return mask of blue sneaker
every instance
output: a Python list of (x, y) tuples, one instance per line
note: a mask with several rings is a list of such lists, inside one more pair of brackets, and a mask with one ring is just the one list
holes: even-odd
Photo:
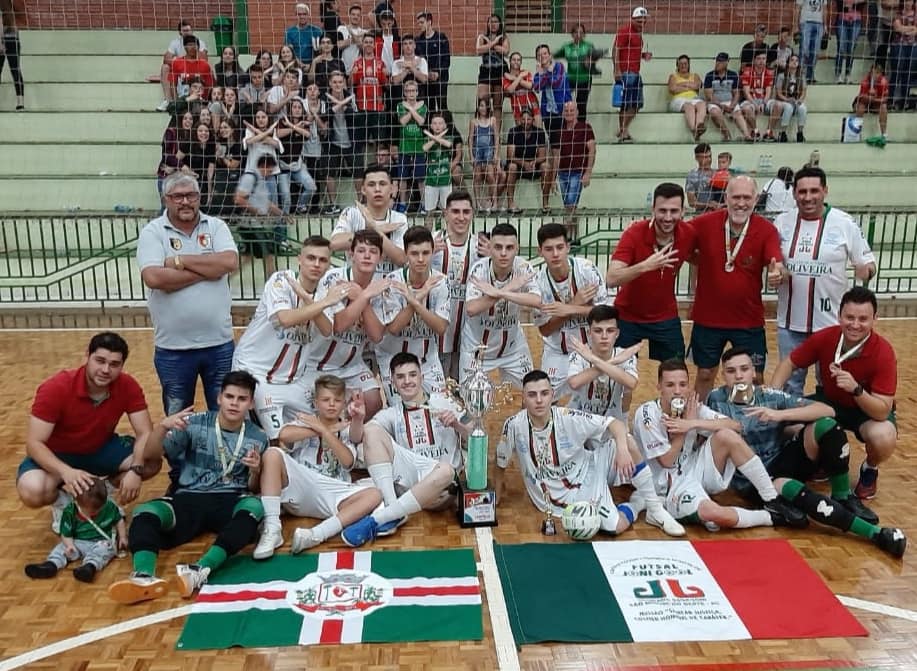
[(376, 533), (377, 537), (384, 537), (392, 535), (396, 532), (399, 527), (406, 523), (407, 519), (405, 516), (401, 518), (384, 523), (378, 526)]
[(375, 539), (378, 534), (379, 527), (375, 520), (369, 515), (368, 515), (342, 529), (341, 537), (345, 544), (351, 547), (359, 547)]

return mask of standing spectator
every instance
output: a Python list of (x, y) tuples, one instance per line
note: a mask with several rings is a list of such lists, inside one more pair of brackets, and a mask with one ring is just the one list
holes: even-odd
[(380, 29), (375, 36), (375, 57), (381, 59), (388, 73), (392, 72), (395, 60), (400, 57), (400, 35), (395, 25), (395, 18), (393, 13), (389, 11), (384, 11), (378, 17), (381, 25)]
[(789, 57), (794, 54), (793, 46), (790, 43), (790, 39), (791, 31), (789, 27), (780, 27), (778, 34), (778, 41), (773, 44), (768, 50), (767, 55), (767, 64), (770, 69), (780, 72), (786, 67)]
[(303, 158), (306, 169), (313, 178), (316, 184), (316, 193), (313, 197), (309, 212), (315, 214), (319, 213), (322, 191), (327, 190), (325, 186), (327, 170), (327, 162), (323, 154), (323, 147), (328, 137), (328, 106), (327, 102), (316, 84), (310, 84), (306, 89), (306, 94), (303, 102), (306, 122), (309, 132), (305, 139), (303, 147)]
[(859, 92), (854, 102), (855, 115), (861, 119), (868, 112), (878, 114), (880, 131), (883, 138), (887, 139), (887, 126), (889, 83), (883, 72), (883, 66), (876, 61), (861, 82)]
[[(157, 111), (166, 111), (170, 101), (176, 99), (171, 77), (171, 66), (174, 59), (186, 56), (184, 37), (193, 35), (192, 23), (182, 18), (178, 24), (179, 36), (171, 41), (164, 55), (160, 72), (160, 78), (164, 99), (157, 108)], [(207, 48), (205, 43), (198, 41), (197, 50), (201, 58), (206, 62), (208, 54)], [(7, 54), (14, 53), (18, 56), (18, 48), (13, 53), (7, 48)], [(13, 63), (11, 59), (10, 64), (12, 69)]]
[(328, 80), (331, 74), (335, 72), (346, 74), (346, 65), (341, 59), (334, 55), (334, 47), (330, 36), (327, 34), (321, 37), (319, 44), (319, 53), (313, 60), (311, 71), (311, 80), (318, 85), (319, 89), (323, 93), (328, 90)]
[(228, 227), (223, 221), (200, 212), (200, 188), (194, 176), (177, 173), (166, 178), (163, 187), (166, 204), (165, 213), (149, 222), (138, 237), (137, 258), (142, 280), (148, 289), (148, 306), (154, 329), (154, 364), (161, 384), (164, 413), (171, 415), (194, 405), (196, 380), (200, 376), (208, 408), (216, 411), (221, 381), (230, 370), (234, 346), (232, 329), (229, 275), (238, 271), (238, 252)]
[(345, 73), (349, 75), (355, 62), (362, 55), (362, 40), (367, 31), (363, 26), (362, 9), (360, 5), (355, 4), (348, 7), (348, 22), (338, 27), (338, 42), (339, 56), (344, 63), (346, 69)]
[(4, 62), (8, 60), (11, 76), (13, 80), (16, 94), (16, 111), (24, 111), (24, 86), (20, 63), (20, 46), (18, 28), (14, 21), (14, 13), (11, 11), (0, 14), (0, 32), (2, 32), (2, 41), (0, 41), (0, 74), (2, 74)]
[(216, 155), (215, 145), (209, 124), (199, 122), (196, 126), (194, 131), (195, 135), (188, 152), (183, 161), (182, 171), (196, 178), (201, 188), (201, 207), (209, 212), (212, 202), (212, 196), (214, 189), (214, 179)]
[(902, 0), (901, 8), (894, 18), (893, 27), (894, 33), (891, 48), (892, 77), (891, 88), (891, 106), (901, 112), (906, 108), (913, 109), (917, 100), (911, 93), (912, 84), (917, 80), (915, 76), (917, 72), (917, 11), (914, 0)]
[(565, 210), (564, 224), (567, 228), (569, 240), (577, 240), (577, 225), (575, 214), (582, 190), (590, 185), (596, 153), (596, 143), (593, 129), (589, 123), (578, 121), (576, 103), (570, 100), (563, 105), (563, 124), (559, 136), (559, 145), (558, 176), (561, 194)]
[(256, 62), (249, 68), (248, 73), (249, 79), (248, 83), (239, 90), (239, 99), (240, 103), (241, 117), (246, 120), (253, 118), (256, 110), (262, 107), (266, 101), (268, 93), (268, 89), (264, 84), (265, 76), (261, 65)]
[(741, 76), (741, 80), (744, 100), (739, 107), (749, 127), (750, 135), (745, 137), (746, 141), (753, 141), (760, 138), (760, 133), (757, 127), (757, 117), (765, 113), (769, 114), (767, 129), (763, 139), (767, 141), (775, 141), (774, 129), (783, 109), (783, 105), (772, 97), (774, 78), (773, 72), (766, 68), (766, 53), (760, 53), (755, 56), (753, 68), (745, 68)]
[(541, 91), (541, 101), (540, 106), (542, 119), (551, 145), (552, 170), (556, 172), (559, 159), (560, 132), (564, 122), (563, 110), (566, 103), (572, 100), (569, 83), (563, 65), (558, 62), (554, 62), (548, 45), (542, 44), (537, 46), (535, 52), (537, 67), (533, 82), (533, 89)]
[(538, 99), (533, 90), (534, 85), (532, 72), (522, 69), (522, 54), (514, 51), (509, 58), (509, 71), (504, 73), (502, 84), (504, 93), (510, 100), (513, 117), (517, 125), (521, 123), (523, 112), (527, 110), (533, 115), (538, 126), (542, 126)]
[(231, 216), (234, 210), (234, 196), (235, 188), (241, 176), (241, 170), (243, 154), (242, 145), (238, 138), (235, 124), (228, 117), (221, 120), (216, 140), (214, 188), (210, 211), (216, 216), (224, 219)]
[(275, 86), (270, 89), (267, 96), (266, 103), (267, 112), (270, 117), (278, 120), (284, 116), (286, 107), (289, 102), (294, 99), (300, 97), (299, 78), (300, 74), (298, 70), (291, 69), (284, 72), (281, 85)]
[(227, 88), (231, 88), (238, 89), (244, 86), (248, 81), (248, 77), (244, 70), (240, 66), (236, 49), (232, 46), (226, 46), (222, 51), (220, 61), (214, 66), (214, 73), (216, 86)]
[[(282, 84), (284, 74), (288, 71), (296, 71), (298, 75), (297, 85), (301, 86), (304, 80), (304, 73), (311, 72), (311, 66), (297, 59), (293, 49), (289, 44), (285, 44), (280, 47), (277, 60), (272, 70), (272, 81), (275, 86)], [(315, 52), (319, 50), (319, 45), (316, 41), (315, 48)]]
[(887, 60), (888, 52), (894, 30), (894, 18), (900, 6), (900, 0), (878, 0), (875, 6), (877, 24), (874, 41), (874, 45), (875, 61), (882, 66), (883, 72), (887, 70)]
[[(162, 201), (162, 185), (166, 177), (180, 169), (183, 152), (181, 152), (180, 133), (181, 120), (177, 115), (171, 115), (169, 124), (164, 131), (161, 143), (161, 159), (157, 169), (157, 190)], [(193, 122), (193, 115), (190, 120)]]
[(174, 58), (171, 62), (169, 80), (171, 86), (170, 91), (172, 100), (188, 94), (190, 81), (197, 76), (204, 85), (202, 96), (205, 100), (209, 98), (209, 89), (215, 84), (211, 68), (206, 59), (206, 55), (199, 51), (199, 39), (193, 35), (186, 35), (183, 39), (185, 55)]
[(416, 81), (408, 81), (403, 88), (404, 98), (398, 105), (396, 113), (400, 127), (399, 158), (397, 173), (400, 195), (399, 202), (395, 209), (403, 213), (407, 211), (412, 187), (416, 184), (421, 194), (423, 194), (423, 185), (426, 172), (426, 167), (423, 147), (424, 141), (423, 129), (426, 123), (427, 107), (423, 100), (418, 100), (418, 85)]
[(740, 105), (741, 85), (738, 73), (729, 69), (729, 55), (725, 52), (719, 52), (716, 57), (714, 69), (706, 74), (704, 80), (704, 93), (708, 106), (707, 110), (714, 124), (720, 131), (724, 142), (731, 141), (732, 136), (726, 121), (727, 117), (732, 117), (744, 138), (750, 137), (749, 129), (741, 112)]
[(332, 52), (335, 57), (340, 57), (340, 52), (338, 47), (339, 35), (339, 30), (342, 24), (338, 11), (338, 0), (323, 0), (320, 4), (320, 17), (324, 34), (328, 36), (331, 40), (333, 45)]
[(760, 53), (767, 55), (768, 49), (766, 42), (767, 32), (767, 26), (764, 24), (758, 24), (755, 29), (753, 40), (743, 45), (740, 54), (740, 70), (752, 67), (755, 57)]
[(359, 139), (362, 144), (369, 144), (372, 138), (379, 142), (388, 142), (392, 133), (387, 127), (388, 121), (386, 117), (384, 88), (388, 81), (390, 74), (381, 59), (376, 56), (374, 39), (372, 35), (365, 35), (362, 40), (363, 56), (354, 62), (351, 72), (351, 78), (358, 117), (357, 127), (360, 134)]
[(854, 50), (862, 28), (863, 11), (867, 0), (835, 0), (836, 27), (837, 39), (837, 51), (835, 61), (835, 73), (836, 83), (850, 83), (850, 76), (853, 64)]
[[(253, 64), (249, 69), (250, 70), (256, 64), (260, 66), (265, 78), (265, 86), (269, 87), (275, 85), (274, 80), (276, 76), (273, 55), (269, 50), (261, 50), (258, 53)], [(276, 80), (279, 81), (279, 76)]]
[(432, 224), (432, 218), (435, 211), (445, 211), (447, 200), (452, 190), (451, 179), (452, 141), (448, 138), (448, 128), (442, 111), (435, 111), (430, 113), (429, 122), (429, 130), (424, 130), (424, 135), (429, 139), (422, 145), (425, 153), (426, 173), (424, 184), (424, 191), (423, 208), (427, 214), (426, 224), (429, 228)]
[(643, 84), (640, 74), (641, 59), (649, 61), (652, 56), (651, 52), (643, 51), (643, 32), (650, 12), (644, 7), (636, 7), (632, 13), (631, 22), (621, 27), (616, 34), (613, 47), (614, 75), (615, 82), (621, 83), (623, 87), (622, 103), (619, 114), (619, 126), (617, 137), (621, 142), (633, 142), (628, 128), (638, 112), (643, 106)]
[(310, 23), (310, 9), (305, 3), (297, 3), (295, 9), (297, 23), (286, 29), (284, 43), (292, 47), (295, 57), (305, 65), (310, 67), (319, 40), (323, 33), (322, 29), (315, 25)]
[(397, 29), (397, 21), (393, 5), (391, 0), (380, 0), (374, 7), (371, 14), (375, 21), (377, 28), (382, 28), (382, 14), (389, 14), (392, 21), (392, 27)]
[(363, 162), (362, 157), (363, 147), (355, 129), (355, 117), (357, 110), (353, 96), (345, 87), (345, 80), (342, 74), (334, 73), (329, 80), (329, 90), (326, 95), (328, 139), (325, 149), (327, 157), (325, 182), (329, 204), (322, 213), (329, 215), (339, 214), (341, 210), (336, 203), (336, 185), (342, 176), (354, 177), (362, 170)]
[(221, 120), (226, 119), (230, 120), (233, 126), (237, 128), (241, 126), (242, 118), (241, 106), (238, 101), (238, 94), (236, 89), (230, 88), (225, 88), (223, 92), (222, 109), (220, 114)]
[(578, 118), (581, 122), (586, 120), (588, 98), (591, 90), (594, 61), (597, 55), (594, 45), (584, 39), (586, 33), (584, 24), (576, 23), (571, 31), (572, 41), (566, 44), (553, 54), (554, 58), (564, 58), (567, 62), (567, 74), (571, 89), (576, 101), (578, 110)]
[(762, 194), (766, 194), (764, 212), (773, 215), (790, 211), (796, 207), (793, 191), (794, 172), (790, 167), (784, 166), (779, 168), (775, 177), (767, 182), (762, 190)]
[(286, 111), (276, 131), (277, 138), (284, 144), (280, 156), (280, 173), (277, 178), (280, 195), (281, 210), (285, 216), (292, 211), (291, 183), (295, 181), (301, 187), (295, 211), (298, 215), (307, 213), (309, 203), (316, 190), (316, 183), (304, 164), (303, 155), (305, 141), (311, 133), (305, 111), (304, 101), (300, 98), (294, 98), (288, 103)]
[(278, 164), (276, 158), (270, 154), (260, 154), (254, 164), (249, 164), (239, 181), (235, 192), (234, 201), (242, 218), (238, 230), (243, 258), (252, 257), (263, 260), (265, 277), (270, 277), (276, 271), (275, 254), (285, 235), (285, 230), (278, 222), (283, 213), (276, 200)]
[(448, 109), (448, 95), (449, 70), (451, 63), (451, 54), (449, 40), (445, 34), (434, 29), (432, 12), (422, 11), (416, 15), (418, 33), (415, 37), (417, 54), (426, 60), (428, 68), (428, 77), (425, 87), (421, 87), (420, 97), (426, 101), (431, 110), (443, 111)]
[(822, 37), (826, 29), (828, 16), (828, 0), (795, 0), (799, 10), (797, 16), (797, 30), (801, 35), (801, 53), (806, 83), (810, 84), (815, 82), (815, 70)]
[(676, 61), (676, 72), (669, 75), (667, 86), (668, 90), (672, 97), (670, 103), (670, 111), (683, 113), (687, 128), (696, 142), (706, 130), (705, 122), (707, 111), (706, 104), (701, 93), (702, 81), (699, 75), (690, 71), (690, 58), (685, 54), (681, 54)]
[(519, 208), (515, 200), (516, 183), (520, 178), (532, 181), (540, 179), (542, 195), (542, 209), (547, 209), (553, 182), (553, 174), (547, 162), (547, 140), (543, 130), (534, 126), (534, 118), (531, 110), (526, 109), (522, 112), (520, 124), (509, 131), (506, 143), (506, 170), (507, 180), (506, 193), (508, 209), (511, 215), (520, 215), (524, 211)]
[(490, 98), (492, 106), (495, 112), (502, 113), (502, 81), (503, 75), (507, 68), (505, 60), (510, 51), (510, 39), (505, 33), (502, 19), (497, 14), (491, 14), (487, 20), (485, 32), (477, 36), (475, 53), (481, 56), (481, 64), (479, 70), (477, 84), (477, 99)]
[(796, 55), (792, 55), (789, 59), (785, 71), (778, 73), (774, 89), (774, 94), (777, 101), (782, 104), (779, 141), (783, 143), (788, 141), (787, 130), (791, 119), (795, 114), (797, 127), (796, 142), (805, 142), (804, 129), (807, 118), (807, 108), (805, 102), (807, 91), (807, 85), (800, 66), (800, 58)]
[(703, 213), (709, 210), (713, 210), (721, 208), (721, 203), (714, 198), (711, 186), (711, 182), (714, 172), (712, 168), (712, 147), (707, 143), (698, 143), (694, 149), (694, 155), (697, 167), (691, 169), (687, 175), (684, 190), (688, 205), (698, 213)]
[(401, 41), (401, 57), (395, 60), (391, 72), (392, 96), (400, 100), (404, 97), (402, 86), (409, 81), (416, 81), (418, 88), (418, 98), (424, 100), (420, 93), (429, 76), (428, 64), (424, 58), (416, 55), (416, 45), (413, 35), (404, 35)]
[(496, 205), (499, 182), (498, 174), (499, 142), (499, 134), (498, 123), (488, 97), (478, 99), (475, 113), (469, 124), (469, 151), (473, 169), (473, 187), (476, 207), (489, 214)]

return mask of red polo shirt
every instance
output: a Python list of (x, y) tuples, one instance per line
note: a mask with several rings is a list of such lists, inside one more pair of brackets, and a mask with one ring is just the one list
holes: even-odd
[[(857, 382), (868, 392), (892, 397), (896, 394), (897, 378), (896, 356), (892, 345), (874, 330), (861, 350), (854, 356), (840, 363), (842, 369), (850, 373)], [(835, 325), (820, 330), (812, 334), (798, 347), (791, 352), (790, 359), (796, 368), (806, 368), (816, 363), (821, 365), (824, 394), (831, 403), (841, 407), (853, 408), (858, 407), (852, 394), (839, 388), (830, 372), (829, 366), (833, 364), (837, 346), (842, 333), (841, 326)]]
[(618, 52), (612, 56), (616, 57), (618, 70), (623, 73), (639, 73), (640, 69), (643, 44), (642, 33), (636, 30), (632, 22), (621, 27), (616, 34), (614, 44)]
[[(735, 260), (735, 269), (726, 273), (725, 229), (728, 212), (723, 209), (698, 216), (691, 220), (696, 231), (697, 277), (696, 297), (692, 310), (692, 318), (699, 324), (709, 327), (729, 329), (760, 328), (764, 326), (764, 309), (761, 296), (763, 285), (763, 272), (773, 257), (779, 262), (783, 259), (778, 231), (770, 221), (753, 213), (744, 241)], [(731, 239), (730, 250), (734, 249), (737, 239)]]
[(56, 425), (46, 443), (51, 452), (65, 454), (91, 454), (100, 448), (111, 438), (122, 415), (146, 410), (147, 406), (142, 389), (133, 377), (123, 372), (109, 385), (109, 397), (97, 404), (89, 396), (84, 367), (62, 371), (47, 379), (38, 387), (30, 414), (40, 420)]
[[(654, 323), (676, 318), (678, 314), (675, 292), (675, 283), (681, 266), (691, 255), (695, 246), (695, 228), (689, 223), (682, 221), (676, 225), (674, 232), (674, 248), (679, 253), (674, 267), (644, 273), (619, 288), (615, 301), (621, 320), (638, 323)], [(620, 261), (632, 266), (645, 260), (656, 251), (656, 233), (649, 220), (641, 220), (632, 223), (623, 233), (612, 256), (612, 260)]]

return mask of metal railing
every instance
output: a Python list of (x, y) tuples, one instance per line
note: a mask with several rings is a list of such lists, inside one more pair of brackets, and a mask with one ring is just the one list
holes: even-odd
[[(140, 231), (150, 218), (144, 213), (120, 214), (102, 213), (44, 214), (0, 215), (0, 305), (64, 304), (109, 307), (138, 305), (145, 301), (145, 291), (136, 262), (136, 243)], [(870, 285), (882, 297), (917, 295), (917, 212), (876, 209), (854, 212), (878, 259), (878, 273)], [(580, 217), (580, 240), (573, 253), (592, 260), (603, 272), (623, 229), (632, 221), (643, 217), (645, 213), (630, 211), (585, 212)], [(541, 224), (560, 221), (560, 217), (536, 214), (514, 217), (495, 215), (476, 217), (473, 230), (488, 230), (499, 222), (512, 222), (520, 231), (521, 254), (540, 264), (537, 251), (536, 233)], [(332, 217), (299, 217), (287, 229), (287, 240), (277, 258), (278, 268), (295, 266), (300, 240), (312, 234), (329, 235), (333, 224)], [(234, 300), (253, 303), (259, 299), (265, 279), (263, 260), (243, 257), (240, 271), (231, 278)], [(688, 270), (684, 268), (676, 290), (681, 298), (688, 296)], [(344, 262), (341, 255), (334, 263)]]

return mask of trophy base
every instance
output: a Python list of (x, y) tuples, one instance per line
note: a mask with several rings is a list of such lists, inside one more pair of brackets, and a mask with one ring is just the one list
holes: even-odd
[(459, 479), (457, 495), (457, 518), (459, 525), (463, 528), (488, 527), (497, 526), (496, 503), (495, 491), (489, 487), (482, 490), (472, 490), (468, 488), (466, 481)]

